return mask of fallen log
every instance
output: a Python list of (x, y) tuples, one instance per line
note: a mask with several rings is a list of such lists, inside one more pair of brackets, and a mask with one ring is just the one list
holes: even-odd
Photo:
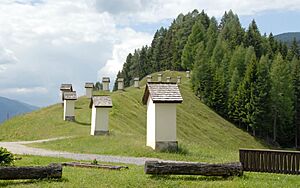
[(78, 167), (87, 168), (97, 168), (113, 170), (121, 170), (122, 168), (127, 169), (129, 168), (126, 166), (116, 166), (112, 165), (98, 164), (85, 163), (79, 162), (66, 162), (61, 164), (64, 166)]
[(163, 175), (193, 175), (214, 176), (221, 176), (225, 177), (234, 176), (241, 176), (243, 175), (243, 171), (242, 166), (240, 162), (232, 163), (217, 164), (197, 163), (193, 163), (183, 162), (179, 163), (175, 162), (166, 162), (150, 161), (146, 161), (144, 170), (146, 174)]
[(62, 176), (62, 166), (63, 165), (54, 163), (47, 166), (28, 166), (12, 167), (10, 166), (0, 167), (0, 179), (3, 180), (25, 179), (40, 179), (47, 178), (60, 179)]

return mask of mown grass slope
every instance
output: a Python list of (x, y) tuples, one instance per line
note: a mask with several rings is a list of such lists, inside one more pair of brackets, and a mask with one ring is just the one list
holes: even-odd
[[(179, 153), (171, 153), (155, 152), (145, 146), (146, 138), (146, 106), (142, 104), (142, 98), (145, 86), (145, 79), (141, 81), (142, 88), (138, 89), (131, 87), (125, 89), (125, 91), (119, 91), (110, 93), (113, 101), (113, 107), (110, 112), (110, 136), (98, 136), (94, 137), (89, 135), (90, 129), (91, 109), (89, 109), (90, 100), (83, 97), (76, 101), (76, 122), (66, 122), (62, 120), (63, 112), (63, 108), (61, 104), (57, 104), (32, 113), (14, 118), (4, 123), (0, 128), (0, 140), (31, 140), (65, 136), (75, 136), (71, 138), (44, 143), (34, 144), (34, 146), (48, 148), (56, 150), (63, 150), (75, 152), (86, 153), (108, 154), (130, 156), (138, 156), (157, 157), (166, 159), (214, 162), (220, 162), (238, 160), (238, 149), (242, 147), (251, 148), (262, 148), (266, 147), (247, 133), (237, 128), (233, 125), (222, 118), (201, 102), (192, 92), (189, 80), (185, 77), (185, 73), (179, 72), (165, 71), (163, 73), (164, 77), (171, 76), (175, 82), (177, 76), (182, 76), (182, 84), (180, 84), (180, 90), (184, 100), (183, 103), (177, 106), (177, 136), (180, 148)], [(156, 73), (152, 75), (155, 82), (156, 78)]]

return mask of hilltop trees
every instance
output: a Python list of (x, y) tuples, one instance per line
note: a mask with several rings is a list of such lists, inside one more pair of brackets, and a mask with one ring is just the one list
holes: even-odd
[(172, 22), (169, 28), (161, 28), (157, 30), (150, 46), (145, 46), (128, 55), (122, 69), (119, 74), (125, 78), (125, 86), (129, 86), (134, 77), (143, 77), (151, 73), (166, 70), (192, 70), (191, 84), (195, 93), (203, 102), (225, 118), (248, 131), (254, 135), (273, 140), (283, 146), (291, 146), (295, 145), (300, 148), (300, 65), (299, 61), (300, 53), (296, 40), (289, 49), (286, 44), (274, 39), (273, 33), (261, 35), (254, 19), (247, 29), (242, 28), (238, 16), (231, 11), (225, 12), (219, 25), (214, 17), (209, 18), (205, 12), (195, 10), (185, 15), (181, 14)]

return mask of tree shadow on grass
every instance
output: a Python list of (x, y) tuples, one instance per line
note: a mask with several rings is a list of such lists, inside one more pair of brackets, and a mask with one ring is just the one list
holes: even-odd
[(60, 182), (68, 182), (68, 179), (64, 178), (60, 178), (62, 179), (45, 179), (29, 180), (0, 180), (0, 187), (17, 186), (28, 185), (32, 185), (32, 186), (36, 185), (36, 187), (38, 183), (43, 182), (51, 183)]
[(75, 120), (75, 123), (86, 126), (90, 126), (92, 124), (88, 123), (82, 122)]
[(151, 175), (150, 178), (156, 180), (163, 180), (180, 181), (229, 181), (233, 180), (234, 177), (233, 176), (229, 177), (215, 176), (210, 176), (192, 175)]

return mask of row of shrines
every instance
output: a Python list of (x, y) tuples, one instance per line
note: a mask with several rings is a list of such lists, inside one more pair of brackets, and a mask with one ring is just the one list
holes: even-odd
[[(171, 82), (169, 77), (167, 77), (167, 82), (162, 82), (161, 74), (158, 74), (158, 78), (156, 82), (152, 82), (152, 77), (148, 76), (146, 86), (142, 100), (143, 104), (147, 104), (147, 146), (149, 146), (156, 150), (178, 150), (178, 145), (176, 137), (176, 104), (182, 103), (183, 99), (180, 93), (178, 86), (181, 81), (181, 77), (177, 77), (177, 83)], [(92, 108), (91, 127), (91, 135), (101, 135), (109, 133), (109, 111), (113, 106), (112, 100), (110, 96), (92, 96), (92, 93), (94, 85), (93, 83), (86, 83), (85, 85), (87, 98), (91, 98), (90, 108)], [(64, 120), (69, 121), (75, 121), (75, 100), (77, 100), (76, 92), (73, 89), (71, 84), (62, 84), (60, 90), (61, 90), (64, 107)], [(102, 81), (104, 91), (109, 86), (109, 77), (104, 77)], [(118, 89), (123, 91), (124, 83), (124, 78), (118, 78)], [(139, 79), (135, 79), (134, 87), (139, 88)], [(189, 72), (187, 72), (187, 76), (189, 79)]]

